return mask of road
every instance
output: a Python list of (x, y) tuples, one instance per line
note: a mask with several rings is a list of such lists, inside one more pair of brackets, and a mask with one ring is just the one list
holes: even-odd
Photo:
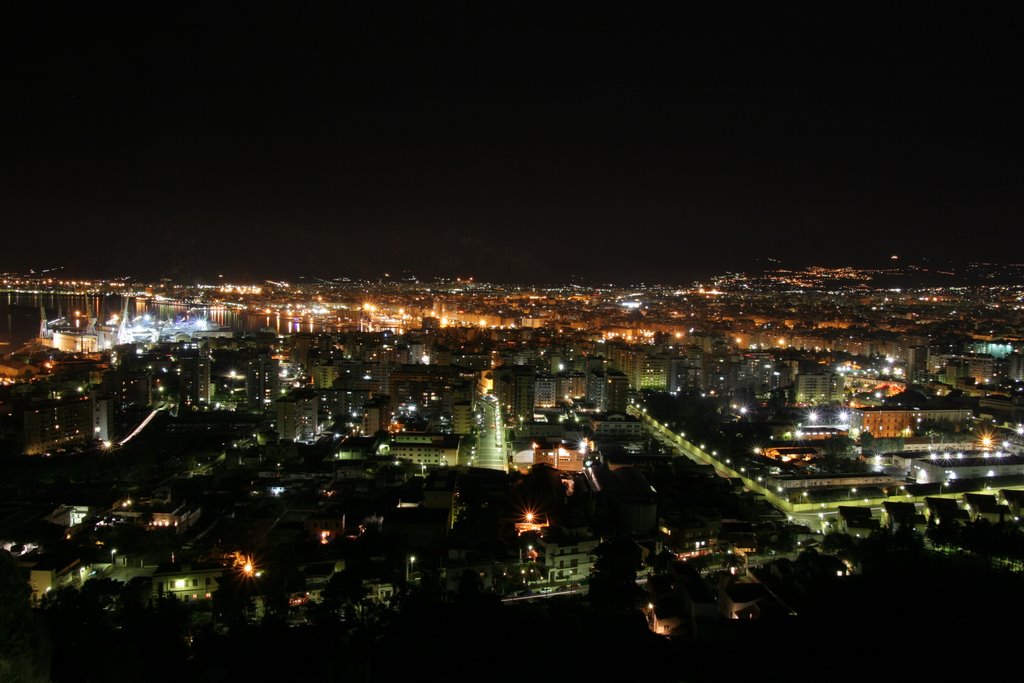
[(164, 409), (164, 405), (162, 404), (150, 412), (135, 429), (127, 436), (116, 445), (121, 446), (126, 444), (145, 429), (145, 428), (160, 411)]
[(502, 597), (502, 603), (509, 603), (559, 597), (574, 596), (584, 596), (588, 594), (590, 586), (585, 584), (580, 587), (571, 589), (563, 587), (559, 590), (555, 590), (546, 593), (534, 592), (529, 595), (513, 595)]
[(500, 407), (496, 399), (490, 397), (486, 397), (479, 402), (483, 412), (483, 427), (478, 435), (476, 455), (471, 465), (478, 467), (499, 470), (506, 473), (508, 468), (505, 446), (504, 426)]

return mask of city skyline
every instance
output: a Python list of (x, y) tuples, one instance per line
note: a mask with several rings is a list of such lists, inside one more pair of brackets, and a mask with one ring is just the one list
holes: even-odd
[[(1004, 10), (767, 4), (757, 8), (575, 9), (508, 3), (406, 6), (379, 2), (185, 7), (179, 3), (20, 5), (3, 13), (0, 170), (0, 678), (22, 681), (411, 681), (455, 678), (692, 681), (809, 676), (946, 678), (966, 666), (1012, 671), (1019, 635), (1011, 616), (1024, 593), (1024, 259), (1018, 248), (1024, 200), (1020, 21)], [(945, 623), (974, 649), (928, 647)]]
[(788, 264), (879, 265), (891, 257), (1014, 261), (1011, 244), (1024, 203), (1019, 169), (1021, 96), (1012, 69), (1018, 49), (1007, 17), (981, 13), (823, 17), (788, 9), (728, 22), (712, 15), (597, 17), (545, 27), (530, 21), (430, 21), (430, 16), (391, 18), (341, 10), (324, 14), (212, 11), (199, 17), (142, 8), (126, 14), (93, 8), (56, 17), (30, 9), (8, 46), (13, 100), (3, 115), (5, 270), (60, 264), (73, 274), (262, 277), (330, 276), (375, 277), (397, 273), (518, 282), (681, 282), (779, 259)]

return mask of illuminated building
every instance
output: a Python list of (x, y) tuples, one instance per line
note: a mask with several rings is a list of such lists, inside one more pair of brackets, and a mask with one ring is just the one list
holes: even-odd
[(965, 479), (980, 479), (1010, 475), (1024, 475), (1024, 456), (1008, 455), (1000, 455), (975, 451), (964, 453), (946, 453), (939, 455), (915, 458), (910, 468), (911, 474), (919, 484)]
[(805, 404), (816, 405), (842, 401), (845, 384), (845, 379), (841, 374), (829, 372), (827, 373), (801, 373), (796, 376), (794, 401), (799, 404)]
[(545, 573), (544, 579), (547, 583), (556, 584), (580, 583), (582, 579), (588, 579), (593, 570), (596, 549), (600, 543), (600, 538), (593, 536), (589, 529), (570, 529), (562, 527), (547, 527), (538, 540), (539, 562), (543, 565)]
[(362, 419), (362, 435), (371, 436), (380, 431), (385, 431), (390, 423), (391, 414), (389, 397), (385, 396), (377, 396), (364, 404)]
[(628, 381), (624, 374), (616, 371), (609, 371), (605, 377), (605, 386), (606, 384), (604, 410), (611, 412), (625, 412), (628, 401), (628, 392), (629, 390)]
[(151, 404), (153, 397), (153, 382), (148, 372), (141, 370), (133, 371), (120, 368), (115, 372), (109, 372), (104, 376), (103, 383), (104, 391), (114, 396), (119, 408), (123, 409), (129, 407), (143, 407)]
[(273, 402), (280, 392), (280, 362), (271, 358), (268, 352), (260, 352), (253, 360), (249, 361), (246, 371), (246, 395), (248, 403), (255, 407), (264, 407)]
[(112, 441), (113, 436), (113, 430), (115, 411), (116, 410), (115, 401), (112, 397), (96, 397), (93, 401), (93, 428), (94, 438), (104, 442)]
[(557, 384), (556, 379), (553, 375), (547, 374), (539, 374), (535, 379), (534, 402), (534, 408), (553, 408), (559, 402), (560, 398), (557, 393)]
[(589, 459), (590, 449), (580, 437), (576, 436), (564, 439), (536, 437), (531, 440), (529, 450), (522, 451), (513, 456), (517, 466), (521, 468), (527, 468), (535, 464), (547, 464), (558, 470), (572, 472), (578, 472), (584, 469)]
[(311, 390), (300, 390), (279, 399), (275, 402), (277, 417), (277, 429), (279, 438), (286, 441), (312, 443), (318, 435), (318, 406), (319, 402), (317, 394)]
[(207, 347), (194, 343), (186, 343), (176, 354), (180, 371), (180, 393), (179, 402), (181, 407), (190, 408), (208, 405), (211, 397), (210, 368), (210, 355)]
[(556, 377), (556, 386), (555, 393), (558, 401), (581, 398), (586, 396), (586, 391), (587, 379), (585, 374), (581, 372), (560, 372)]
[(461, 401), (453, 403), (452, 422), (452, 432), (459, 435), (467, 435), (471, 433), (475, 424), (473, 405), (471, 401)]
[(312, 514), (303, 521), (303, 526), (312, 539), (322, 544), (326, 544), (336, 537), (344, 533), (346, 526), (346, 516), (340, 512), (335, 513), (326, 511)]
[(314, 387), (318, 389), (328, 389), (332, 388), (338, 375), (338, 370), (336, 366), (332, 365), (317, 365), (312, 368), (311, 374), (313, 381)]
[(535, 371), (525, 366), (502, 367), (494, 371), (494, 392), (503, 408), (508, 414), (517, 418), (527, 418), (532, 416), (535, 399)]
[(702, 516), (694, 516), (683, 518), (660, 518), (658, 529), (664, 537), (663, 541), (664, 546), (679, 556), (688, 557), (694, 557), (710, 554), (716, 548), (718, 536), (722, 526), (720, 518), (706, 518)]
[(590, 425), (595, 438), (605, 438), (617, 440), (634, 440), (643, 438), (644, 430), (643, 424), (638, 418), (622, 413), (608, 411), (604, 413), (596, 413), (589, 416)]
[(94, 439), (94, 422), (92, 401), (85, 396), (68, 400), (50, 400), (32, 404), (25, 409), (23, 417), (22, 447), (25, 454), (39, 454), (48, 452), (54, 449), (77, 444), (84, 444)]
[(635, 383), (636, 389), (646, 389), (664, 391), (668, 389), (668, 375), (670, 359), (664, 356), (652, 356), (644, 354), (639, 361)]
[(764, 397), (768, 395), (772, 389), (779, 388), (780, 373), (775, 368), (773, 354), (765, 352), (744, 353), (737, 367), (737, 387), (755, 396)]
[(457, 435), (439, 434), (396, 434), (391, 438), (389, 443), (382, 446), (380, 453), (394, 459), (409, 462), (416, 465), (433, 466), (454, 466), (458, 464), (458, 453), (461, 437)]
[(704, 385), (703, 378), (703, 352), (699, 349), (688, 351), (686, 356), (671, 359), (669, 366), (668, 379), (668, 391), (675, 392), (699, 389)]
[(84, 331), (59, 330), (52, 332), (51, 343), (54, 348), (67, 352), (94, 353), (100, 348), (96, 334)]
[(1016, 352), (1006, 356), (1007, 368), (1007, 379), (1011, 381), (1024, 381), (1024, 353)]
[(28, 568), (28, 582), (31, 589), (31, 603), (36, 606), (48, 592), (68, 586), (76, 585), (81, 582), (82, 576), (79, 559), (63, 560), (53, 556), (45, 555), (40, 557)]
[(225, 571), (225, 567), (217, 566), (173, 562), (159, 565), (152, 576), (153, 593), (155, 597), (161, 597), (165, 595), (172, 595), (178, 599), (185, 601), (205, 599), (210, 599), (218, 587), (221, 578)]
[(906, 351), (906, 362), (909, 379), (913, 382), (922, 382), (930, 379), (930, 374), (928, 370), (929, 347), (923, 346), (911, 346)]
[(28, 363), (19, 360), (11, 359), (0, 361), (0, 377), (8, 378), (13, 380), (22, 379), (28, 379), (37, 374), (42, 370), (39, 366)]
[(971, 409), (949, 408), (901, 408), (866, 407), (850, 410), (850, 431), (856, 434), (869, 434), (876, 438), (895, 438), (913, 435), (923, 422), (947, 422), (952, 426), (957, 426), (972, 419), (973, 415)]
[(184, 533), (199, 520), (202, 515), (202, 509), (197, 505), (183, 503), (178, 504), (170, 503), (158, 503), (145, 509), (152, 515), (149, 524), (151, 531), (162, 528), (172, 530), (176, 534)]
[(420, 410), (430, 412), (452, 414), (455, 399), (466, 400), (472, 397), (472, 384), (476, 377), (471, 372), (464, 377), (458, 369), (444, 365), (407, 365), (397, 366), (390, 374), (388, 380), (388, 394), (391, 400), (391, 410), (396, 412), (400, 405), (415, 405)]
[(587, 389), (587, 400), (595, 404), (599, 410), (614, 412), (625, 412), (628, 401), (629, 384), (627, 376), (622, 371), (610, 370), (606, 372), (592, 372), (589, 377)]

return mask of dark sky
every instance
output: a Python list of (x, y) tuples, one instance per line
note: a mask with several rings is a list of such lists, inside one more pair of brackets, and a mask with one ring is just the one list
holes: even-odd
[(350, 7), (310, 14), (294, 9), (191, 12), (163, 2), (105, 11), (100, 3), (83, 3), (75, 15), (31, 8), (3, 24), (2, 184), (0, 188), (0, 270), (62, 265), (72, 273), (247, 277), (358, 276), (400, 272), (545, 282), (577, 276), (600, 281), (686, 281), (711, 272), (756, 266), (760, 257), (780, 258), (789, 263), (872, 264), (889, 258), (1020, 260), (1018, 232), (1024, 208), (1020, 21), (985, 9), (935, 15), (908, 10), (869, 11), (856, 5), (826, 15), (791, 3), (772, 3), (772, 12), (750, 16), (738, 4), (718, 14), (555, 16), (511, 2), (488, 16), (453, 10), (442, 16)]

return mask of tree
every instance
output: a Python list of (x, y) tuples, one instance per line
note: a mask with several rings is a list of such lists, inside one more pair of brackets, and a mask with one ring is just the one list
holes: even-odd
[(456, 598), (459, 603), (470, 605), (477, 604), (484, 591), (483, 582), (478, 572), (467, 568), (461, 573), (456, 594)]
[(45, 680), (44, 676), (39, 672), (35, 662), (37, 655), (33, 637), (33, 615), (30, 605), (31, 589), (21, 574), (13, 557), (5, 551), (0, 551), (0, 680), (16, 683), (28, 683)]
[(843, 559), (854, 561), (859, 557), (853, 537), (840, 532), (832, 532), (826, 534), (823, 539), (821, 545), (823, 551), (829, 554), (833, 554)]
[(233, 630), (244, 628), (248, 624), (249, 615), (253, 608), (253, 602), (250, 596), (250, 582), (255, 579), (243, 575), (237, 571), (229, 571), (224, 574), (219, 581), (217, 590), (213, 592), (212, 598), (214, 611), (221, 624), (226, 626)]
[(642, 567), (641, 548), (629, 538), (620, 538), (602, 542), (595, 551), (597, 559), (594, 565), (594, 572), (590, 579), (589, 595), (593, 604), (606, 607), (619, 608), (633, 607), (639, 603), (641, 591), (636, 585), (637, 571)]
[(845, 436), (836, 436), (825, 440), (822, 444), (822, 448), (824, 455), (824, 467), (827, 472), (840, 472), (845, 470), (849, 465), (850, 456), (854, 454), (854, 444), (853, 440)]
[(958, 545), (960, 538), (960, 525), (953, 521), (937, 522), (933, 516), (929, 521), (926, 533), (926, 538), (932, 545), (941, 547)]
[(347, 568), (343, 571), (333, 574), (321, 593), (321, 600), (327, 614), (335, 618), (342, 614), (348, 619), (358, 616), (361, 604), (367, 595), (367, 591), (359, 574), (351, 568)]

